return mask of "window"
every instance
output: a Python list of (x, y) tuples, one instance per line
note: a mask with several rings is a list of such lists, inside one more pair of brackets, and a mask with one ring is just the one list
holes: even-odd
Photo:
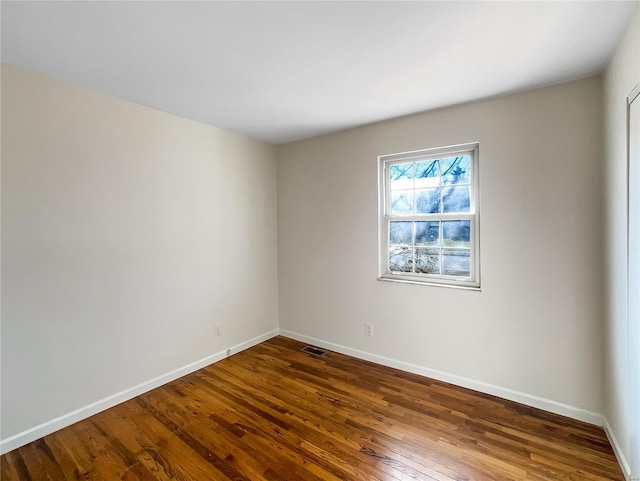
[(451, 286), (475, 288), (480, 287), (479, 266), (478, 160), (478, 144), (467, 144), (456, 146), (379, 156), (380, 200), (379, 244), (380, 248), (380, 279), (404, 281)]

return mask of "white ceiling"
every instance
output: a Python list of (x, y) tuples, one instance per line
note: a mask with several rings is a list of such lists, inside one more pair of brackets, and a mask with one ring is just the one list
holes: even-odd
[(283, 143), (398, 116), (589, 76), (603, 70), (638, 1), (451, 2), (239, 2), (1, 2), (1, 60), (166, 111), (274, 143)]

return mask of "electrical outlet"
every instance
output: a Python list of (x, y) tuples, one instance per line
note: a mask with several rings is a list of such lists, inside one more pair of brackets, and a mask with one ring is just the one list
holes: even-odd
[(220, 324), (216, 324), (215, 326), (214, 324), (214, 336), (221, 336), (222, 334), (222, 327)]
[(369, 336), (373, 336), (373, 325), (369, 323), (365, 323), (365, 335)]

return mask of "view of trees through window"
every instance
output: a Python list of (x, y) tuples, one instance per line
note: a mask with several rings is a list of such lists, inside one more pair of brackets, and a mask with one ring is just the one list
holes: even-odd
[(388, 183), (390, 200), (389, 243), (389, 269), (393, 272), (400, 272), (470, 277), (470, 261), (471, 221), (462, 219), (445, 219), (446, 214), (461, 214), (470, 212), (471, 176), (470, 177), (471, 159), (468, 154), (437, 159), (389, 164)]

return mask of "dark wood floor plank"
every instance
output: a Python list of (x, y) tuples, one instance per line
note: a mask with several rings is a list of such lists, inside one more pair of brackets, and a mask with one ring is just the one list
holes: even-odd
[(6, 480), (14, 481), (12, 480), (31, 481), (32, 479), (26, 464), (21, 455), (21, 452), (27, 451), (24, 449), (19, 449), (8, 453), (2, 456), (2, 480), (8, 481)]
[(239, 445), (239, 440), (244, 436), (245, 432), (234, 424), (239, 421), (230, 410), (225, 410), (221, 404), (211, 403), (208, 397), (203, 403), (194, 396), (175, 396), (175, 392), (183, 392), (176, 386), (166, 386), (163, 391), (158, 391), (152, 400), (158, 409), (164, 409), (177, 422), (181, 422), (183, 428), (195, 439), (229, 464), (242, 476), (252, 480), (267, 480), (263, 473), (265, 471), (264, 464), (268, 459), (262, 452), (251, 448), (245, 444)]
[(200, 450), (194, 450), (179, 432), (175, 432), (166, 425), (147, 409), (147, 403), (141, 398), (147, 394), (122, 404), (118, 408), (132, 424), (132, 428), (136, 433), (136, 438), (144, 449), (146, 455), (143, 460), (156, 477), (163, 480), (168, 479), (177, 479), (192, 481), (204, 479), (214, 479), (225, 481), (231, 479), (223, 472), (217, 469), (216, 463), (210, 463), (208, 454), (214, 453), (204, 453)]
[(29, 459), (34, 459), (38, 461), (34, 463), (29, 463), (28, 468), (33, 479), (52, 481), (63, 481), (71, 479), (64, 474), (58, 461), (50, 448), (43, 439), (37, 441), (26, 446), (24, 454)]
[(601, 428), (491, 396), (332, 352), (318, 358), (300, 351), (304, 344), (282, 337), (277, 337), (6, 454), (0, 458), (0, 475), (4, 481), (76, 480), (177, 481), (216, 480), (287, 481), (361, 481), (624, 481), (623, 476), (606, 436)]

